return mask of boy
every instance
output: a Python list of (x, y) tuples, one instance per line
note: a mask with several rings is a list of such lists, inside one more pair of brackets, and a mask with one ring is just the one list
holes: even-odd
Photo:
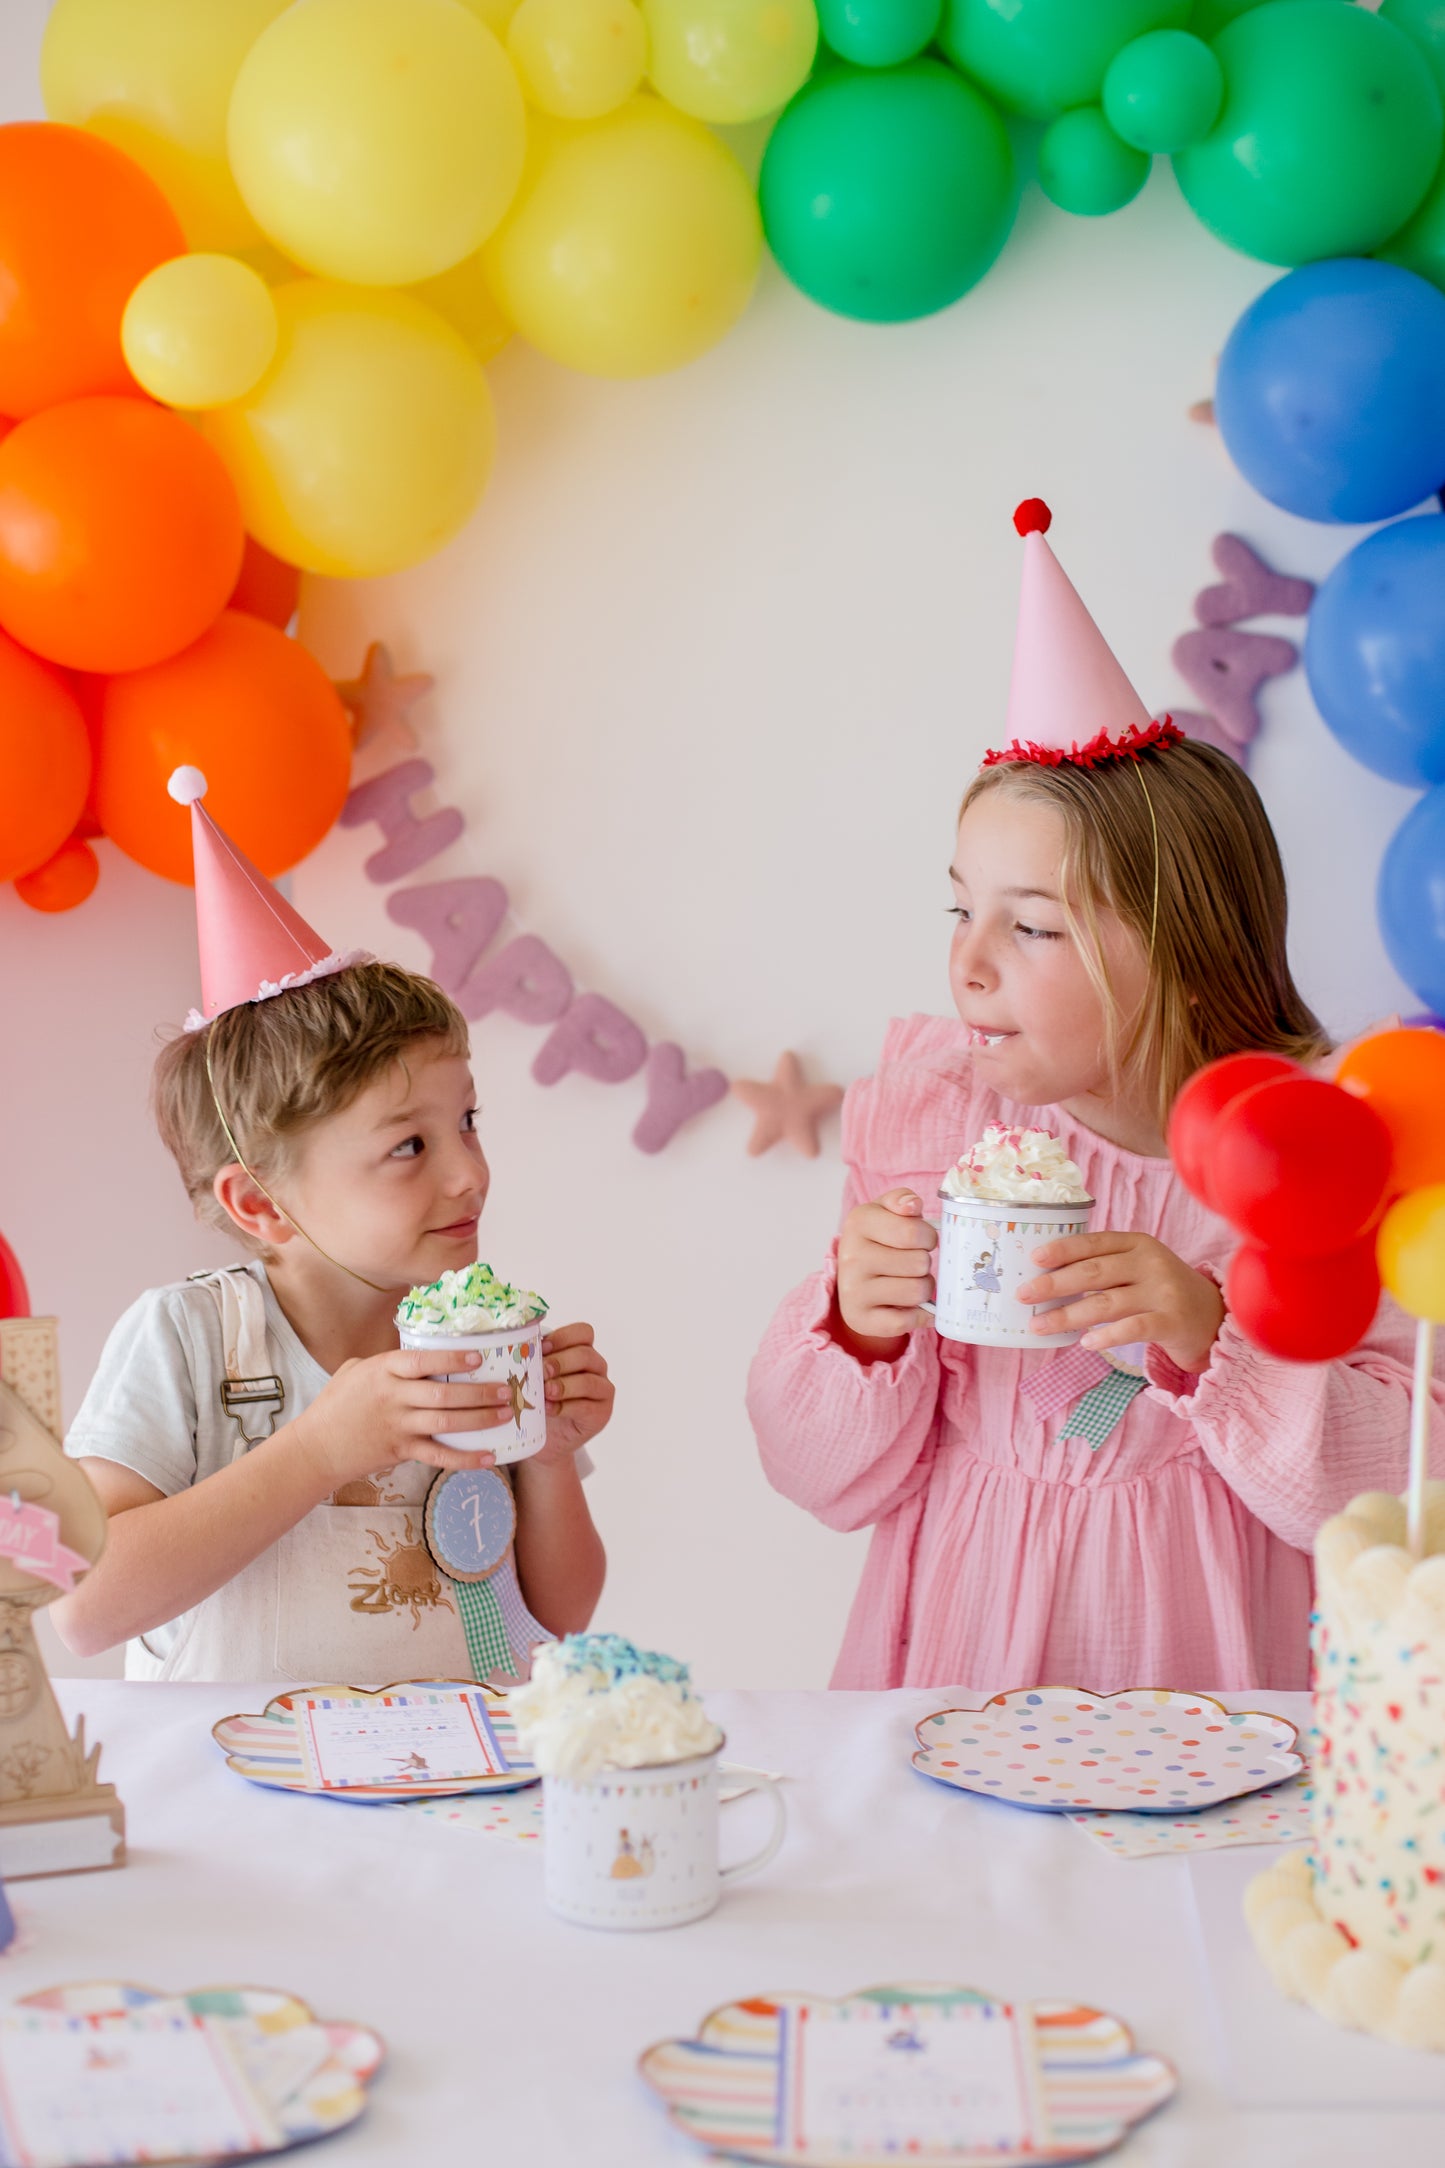
[[(157, 1059), (154, 1111), (200, 1217), (243, 1238), (252, 1263), (144, 1294), (117, 1325), (67, 1441), (108, 1508), (111, 1532), (102, 1561), (50, 1614), (68, 1647), (87, 1655), (127, 1638), (127, 1676), (192, 1679), (332, 1679), (354, 1683), (473, 1675), (453, 1589), (425, 1545), (425, 1495), (438, 1470), (490, 1465), (484, 1434), (510, 1417), (506, 1385), (438, 1380), (436, 1352), (399, 1350), (392, 1312), (406, 1288), (473, 1261), (490, 1175), (477, 1138), (465, 1019), (433, 982), (389, 964), (333, 954), (210, 820), (190, 787), (205, 1010)], [(546, 1340), (547, 1445), (514, 1468), (516, 1618), (537, 1637), (585, 1627), (601, 1590), (605, 1558), (582, 1492), (583, 1446), (609, 1419), (614, 1391), (588, 1325), (555, 1329)], [(474, 1455), (437, 1445), (436, 1430), (478, 1432)], [(476, 1367), (474, 1354), (446, 1357), (453, 1372)]]

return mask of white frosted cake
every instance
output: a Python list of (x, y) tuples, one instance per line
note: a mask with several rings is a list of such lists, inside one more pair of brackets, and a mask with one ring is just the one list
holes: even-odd
[(1322, 1529), (1316, 1544), (1317, 1608), (1314, 1626), (1313, 1842), (1251, 1883), (1245, 1909), (1257, 1944), (1282, 1991), (1334, 2021), (1417, 2048), (1445, 2053), (1445, 1482), (1428, 1484), (1424, 1555), (1417, 1563), (1406, 1548), (1406, 1516), (1403, 1501), (1384, 1493), (1365, 1493)]

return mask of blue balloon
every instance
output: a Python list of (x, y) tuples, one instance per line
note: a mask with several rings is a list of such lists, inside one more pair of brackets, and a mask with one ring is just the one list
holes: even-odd
[(1436, 786), (1408, 814), (1388, 846), (1381, 866), (1378, 888), (1379, 921), (1387, 952), (1397, 972), (1434, 1014), (1445, 1014), (1445, 786)]
[(1325, 723), (1348, 752), (1373, 772), (1418, 789), (1445, 782), (1445, 518), (1437, 514), (1403, 520), (1368, 537), (1341, 559), (1315, 596), (1309, 617), (1303, 657), (1312, 693)]
[(1214, 406), (1225, 445), (1243, 476), (1269, 501), (1298, 516), (1322, 521), (1369, 522), (1392, 518), (1419, 504), (1445, 484), (1445, 293), (1398, 266), (1360, 257), (1305, 264), (1271, 285), (1239, 318), (1220, 360)]

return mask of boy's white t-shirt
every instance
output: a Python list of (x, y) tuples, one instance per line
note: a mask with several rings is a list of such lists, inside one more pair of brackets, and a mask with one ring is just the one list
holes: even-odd
[[(431, 1560), (424, 1541), (424, 1505), (436, 1468), (410, 1460), (357, 1484), (313, 1511), (242, 1572), (199, 1606), (127, 1645), (126, 1676), (153, 1679), (271, 1679), (386, 1684), (408, 1677), (470, 1677), (471, 1669), (451, 1584)], [(170, 1497), (228, 1465), (242, 1449), (241, 1431), (220, 1400), (227, 1375), (219, 1305), (211, 1288), (199, 1281), (173, 1284), (143, 1293), (114, 1327), (64, 1446), (69, 1456), (102, 1458), (128, 1467)], [(245, 1266), (264, 1298), (267, 1362), (286, 1392), (277, 1430), (311, 1406), (330, 1379), (289, 1325), (259, 1259)], [(266, 1434), (254, 1408), (243, 1416), (248, 1430)]]

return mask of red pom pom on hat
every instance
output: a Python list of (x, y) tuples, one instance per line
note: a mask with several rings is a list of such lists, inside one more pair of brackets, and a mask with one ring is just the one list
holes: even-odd
[(1016, 508), (1013, 515), (1013, 522), (1020, 537), (1035, 532), (1042, 534), (1047, 532), (1052, 522), (1052, 512), (1044, 500), (1035, 497), (1023, 500)]

